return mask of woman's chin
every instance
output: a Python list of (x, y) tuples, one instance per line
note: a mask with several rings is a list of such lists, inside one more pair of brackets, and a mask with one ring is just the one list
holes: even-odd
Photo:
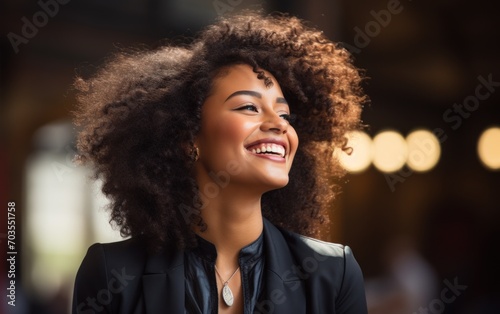
[(272, 180), (267, 181), (265, 185), (268, 191), (279, 189), (284, 187), (288, 184), (289, 180), (288, 176), (287, 176), (283, 178), (272, 178)]

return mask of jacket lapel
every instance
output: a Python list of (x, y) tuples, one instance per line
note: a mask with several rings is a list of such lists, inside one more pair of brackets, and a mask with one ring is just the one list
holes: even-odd
[(264, 276), (266, 283), (266, 292), (264, 296), (257, 305), (257, 310), (263, 313), (283, 314), (296, 313), (306, 313), (306, 303), (304, 287), (304, 282), (300, 279), (301, 273), (299, 270), (300, 265), (296, 262), (289, 249), (288, 245), (280, 231), (268, 221), (264, 218), (264, 236), (266, 255), (266, 264)]
[(173, 249), (160, 254), (149, 257), (146, 266), (144, 274), (142, 277), (144, 305), (146, 314), (175, 313), (184, 313), (184, 297), (185, 293), (184, 276), (183, 253)]

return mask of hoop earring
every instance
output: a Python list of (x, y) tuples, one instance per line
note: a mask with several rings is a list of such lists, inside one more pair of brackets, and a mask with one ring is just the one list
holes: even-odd
[(194, 162), (198, 161), (199, 157), (199, 148), (195, 146), (194, 148), (193, 146), (193, 150), (192, 154), (193, 154), (192, 158)]

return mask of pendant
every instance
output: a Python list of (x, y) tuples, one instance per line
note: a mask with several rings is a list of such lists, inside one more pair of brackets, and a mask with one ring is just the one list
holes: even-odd
[(227, 283), (225, 283), (222, 289), (222, 296), (225, 303), (229, 307), (233, 305), (234, 299), (233, 294)]

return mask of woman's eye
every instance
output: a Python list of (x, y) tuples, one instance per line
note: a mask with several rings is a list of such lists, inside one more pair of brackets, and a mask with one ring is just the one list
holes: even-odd
[(280, 117), (282, 117), (282, 118), (290, 123), (293, 123), (295, 121), (296, 115), (292, 114), (281, 114)]
[(258, 110), (256, 106), (252, 104), (247, 104), (237, 108), (236, 110), (248, 110), (256, 112), (258, 112)]

